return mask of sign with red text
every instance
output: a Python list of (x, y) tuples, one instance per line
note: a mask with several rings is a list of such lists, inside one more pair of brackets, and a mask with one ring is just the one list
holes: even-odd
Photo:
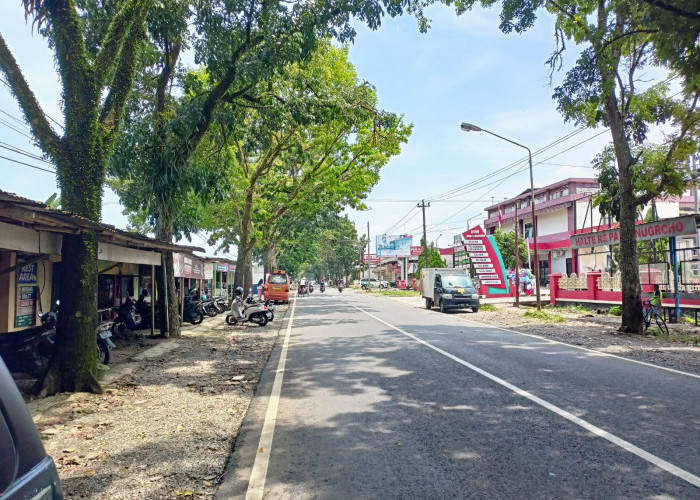
[(365, 253), (364, 256), (364, 263), (367, 264), (379, 264), (380, 262), (380, 258), (375, 254), (369, 254)]
[[(682, 217), (658, 221), (637, 225), (635, 229), (637, 241), (643, 241), (692, 234), (696, 233), (696, 225), (695, 216), (686, 216)], [(571, 248), (586, 248), (611, 245), (620, 243), (620, 230), (618, 228), (609, 230), (591, 233), (573, 235), (570, 239), (571, 243)]]
[(509, 292), (509, 284), (505, 277), (505, 269), (500, 251), (493, 236), (491, 235), (486, 235), (481, 226), (477, 226), (462, 233), (464, 242), (471, 264), (479, 278), (479, 282), (484, 285), (488, 285), (489, 294), (501, 295)]
[(413, 256), (420, 256), (423, 252), (423, 247), (421, 246), (411, 246), (410, 249), (410, 255)]

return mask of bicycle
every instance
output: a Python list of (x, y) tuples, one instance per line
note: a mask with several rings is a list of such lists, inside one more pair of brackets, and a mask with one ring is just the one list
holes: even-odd
[(668, 335), (669, 331), (668, 327), (662, 316), (660, 316), (655, 306), (651, 304), (650, 300), (645, 300), (643, 304), (642, 315), (645, 327), (645, 331), (647, 331), (653, 320), (658, 327), (661, 334), (664, 335)]

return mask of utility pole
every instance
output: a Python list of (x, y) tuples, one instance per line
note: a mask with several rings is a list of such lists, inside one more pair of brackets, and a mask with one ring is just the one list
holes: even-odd
[(519, 289), (520, 281), (520, 275), (519, 248), (518, 242), (519, 222), (518, 210), (519, 200), (516, 200), (515, 207), (515, 236), (514, 240), (515, 256), (515, 278), (514, 282), (515, 290), (515, 297), (516, 307), (520, 307), (520, 299), (519, 301), (520, 293)]
[(371, 277), (370, 267), (371, 267), (370, 246), (370, 227), (369, 222), (368, 220), (367, 227), (367, 256), (368, 254), (367, 262), (367, 268), (368, 272), (367, 274), (367, 278)]
[[(698, 204), (698, 185), (693, 183), (694, 201), (694, 214), (697, 214), (699, 209)], [(692, 171), (697, 174), (697, 155), (692, 155)], [(700, 233), (696, 228), (696, 247), (700, 247)]]
[(424, 268), (429, 267), (428, 262), (428, 250), (426, 230), (426, 225), (425, 208), (430, 207), (430, 203), (426, 204), (423, 199), (422, 202), (418, 204), (417, 203), (417, 207), (422, 208), (423, 224), (423, 239), (424, 243), (423, 247), (424, 255)]

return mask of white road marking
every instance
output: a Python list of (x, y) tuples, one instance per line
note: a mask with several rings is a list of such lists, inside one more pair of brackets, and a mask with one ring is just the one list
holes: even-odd
[(275, 378), (272, 389), (257, 451), (250, 478), (246, 495), (246, 500), (259, 500), (263, 498), (265, 484), (271, 450), (283, 380), (287, 354), (294, 316), (297, 298), (295, 297), (287, 327)]
[[(610, 357), (642, 365), (649, 367), (682, 375), (700, 379), (700, 375), (682, 371), (637, 360), (593, 349), (543, 337), (538, 335), (530, 334), (497, 326), (490, 325), (466, 318), (459, 318), (465, 321), (491, 329), (495, 329), (524, 336), (546, 341), (551, 343), (558, 344), (577, 349), (594, 353), (601, 356)], [(454, 318), (456, 322), (458, 318)]]
[(653, 364), (618, 355), (605, 352), (594, 349), (576, 345), (561, 341), (551, 339), (537, 335), (487, 324), (467, 318), (451, 316), (445, 316), (458, 323), (467, 322), (482, 326), (491, 329), (495, 329), (537, 339), (544, 341), (594, 353), (601, 356), (616, 358), (624, 361), (634, 363), (661, 370), (700, 379), (700, 375), (675, 369)]
[(697, 487), (700, 487), (700, 477), (682, 469), (588, 422), (492, 374), (411, 334), (356, 306), (352, 306), (363, 313), (379, 322), (429, 348), (487, 378), (523, 397), (562, 417), (587, 430), (596, 436), (601, 437), (652, 464), (657, 466)]

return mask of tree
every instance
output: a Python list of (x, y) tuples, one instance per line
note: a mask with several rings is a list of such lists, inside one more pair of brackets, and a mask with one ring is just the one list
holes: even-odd
[[(379, 170), (398, 152), (410, 133), (412, 126), (405, 125), (398, 115), (377, 109), (375, 91), (370, 85), (358, 81), (354, 69), (347, 59), (347, 50), (323, 44), (308, 63), (289, 65), (276, 79), (265, 84), (266, 92), (260, 91), (254, 106), (245, 109), (245, 116), (234, 120), (248, 125), (227, 137), (213, 139), (214, 145), (221, 142), (221, 153), (214, 156), (219, 164), (228, 167), (227, 192), (223, 200), (211, 206), (212, 238), (238, 247), (237, 273), (236, 284), (246, 287), (254, 249), (275, 247), (289, 225), (289, 218), (298, 222), (322, 212), (336, 213), (345, 205), (358, 207), (371, 188), (379, 179)], [(221, 220), (231, 221), (222, 225)]]
[[(513, 269), (516, 267), (515, 258), (515, 232), (505, 232), (498, 228), (493, 235), (495, 239), (502, 257), (506, 269)], [(528, 262), (528, 249), (526, 240), (520, 235), (518, 242), (518, 255), (520, 266)]]
[[(73, 0), (24, 0), (25, 11), (52, 48), (61, 80), (63, 103), (63, 134), (59, 135), (52, 127), (22, 73), (18, 63), (0, 34), (0, 69), (4, 74), (37, 143), (56, 165), (62, 208), (93, 221), (99, 221), (101, 216), (101, 199), (107, 161), (117, 135), (122, 114), (135, 75), (135, 62), (144, 33), (144, 21), (149, 2), (145, 0), (125, 0), (118, 9), (98, 8), (102, 20), (101, 29), (92, 31), (81, 17), (86, 11)], [(78, 234), (64, 234), (62, 248), (61, 289), (70, 292), (62, 295), (54, 360), (43, 384), (42, 393), (51, 394), (61, 391), (102, 391), (94, 376), (97, 366), (95, 346), (97, 315), (97, 235), (94, 231)]]
[[(435, 248), (432, 245), (427, 248), (428, 258), (428, 268), (443, 268), (448, 266), (445, 261), (440, 255), (439, 250)], [(415, 274), (416, 276), (420, 276), (421, 270), (425, 265), (425, 253), (421, 252), (418, 260), (416, 273)], [(425, 245), (425, 240), (421, 237), (421, 245)]]
[[(544, 7), (555, 16), (556, 49), (549, 60), (553, 71), (560, 69), (566, 40), (582, 46), (577, 63), (568, 71), (562, 84), (555, 88), (554, 98), (566, 120), (591, 127), (602, 125), (610, 128), (612, 145), (600, 162), (606, 171), (615, 174), (602, 177), (601, 182), (611, 180), (614, 191), (602, 196), (617, 209), (608, 212), (618, 216), (620, 231), (620, 268), (622, 275), (622, 332), (642, 333), (641, 305), (635, 229), (637, 209), (656, 197), (676, 194), (689, 177), (684, 170), (687, 156), (697, 150), (699, 116), (697, 106), (700, 89), (697, 48), (699, 37), (696, 0), (694, 9), (681, 1), (661, 2), (654, 0), (541, 0), (504, 0), (500, 28), (505, 32), (522, 32), (535, 22), (537, 8)], [(679, 100), (669, 96), (667, 81), (652, 85), (642, 80), (641, 74), (647, 67), (662, 64), (682, 76), (683, 91)], [(671, 130), (661, 145), (649, 145), (648, 134), (651, 126), (669, 124)], [(458, 13), (473, 6), (473, 0), (458, 4)], [(675, 12), (680, 6), (687, 16)], [(605, 206), (601, 203), (601, 212), (606, 213)], [(495, 1), (487, 0), (485, 4), (492, 5)]]
[[(423, 4), (417, 0), (372, 0), (365, 2), (348, 2), (344, 0), (333, 0), (326, 2), (298, 2), (291, 4), (282, 0), (259, 2), (223, 0), (176, 2), (184, 6), (188, 22), (179, 24), (177, 29), (169, 29), (170, 23), (163, 22), (160, 30), (149, 30), (153, 35), (150, 46), (152, 55), (145, 73), (153, 75), (157, 85), (149, 87), (151, 106), (128, 125), (133, 126), (136, 133), (126, 135), (128, 140), (120, 150), (125, 152), (123, 165), (134, 167), (146, 181), (151, 194), (126, 209), (146, 211), (155, 223), (157, 236), (168, 241), (192, 225), (192, 221), (180, 218), (180, 207), (184, 206), (191, 193), (188, 182), (183, 179), (190, 169), (193, 154), (220, 113), (219, 108), (225, 104), (230, 110), (256, 100), (260, 82), (271, 81), (276, 73), (290, 63), (307, 60), (320, 41), (330, 36), (342, 43), (353, 40), (355, 32), (349, 21), (356, 17), (372, 28), (378, 27), (384, 14), (395, 16), (406, 11), (416, 15), (424, 30)], [(176, 71), (181, 52), (187, 45), (194, 49), (196, 62), (206, 67), (206, 77), (197, 84), (182, 80)], [(165, 265), (169, 283), (174, 284), (171, 256), (166, 253)], [(179, 335), (179, 325), (173, 322), (169, 327), (171, 335)], [(177, 92), (185, 86), (185, 94), (180, 100), (167, 93)], [(244, 128), (250, 124), (234, 123), (235, 128)], [(125, 168), (118, 168), (114, 171), (119, 177)], [(126, 183), (124, 189), (132, 189), (134, 184)], [(166, 13), (163, 18), (171, 20), (172, 14)], [(224, 129), (225, 134), (231, 133), (232, 129)], [(200, 196), (212, 195), (204, 191)], [(174, 305), (174, 295), (169, 302)]]
[(352, 275), (361, 261), (361, 254), (364, 242), (357, 239), (357, 232), (353, 223), (346, 217), (333, 213), (318, 212), (312, 220), (305, 220), (290, 224), (280, 245), (280, 254), (279, 259), (280, 267), (295, 276), (307, 275), (319, 278), (323, 277), (335, 280)]

